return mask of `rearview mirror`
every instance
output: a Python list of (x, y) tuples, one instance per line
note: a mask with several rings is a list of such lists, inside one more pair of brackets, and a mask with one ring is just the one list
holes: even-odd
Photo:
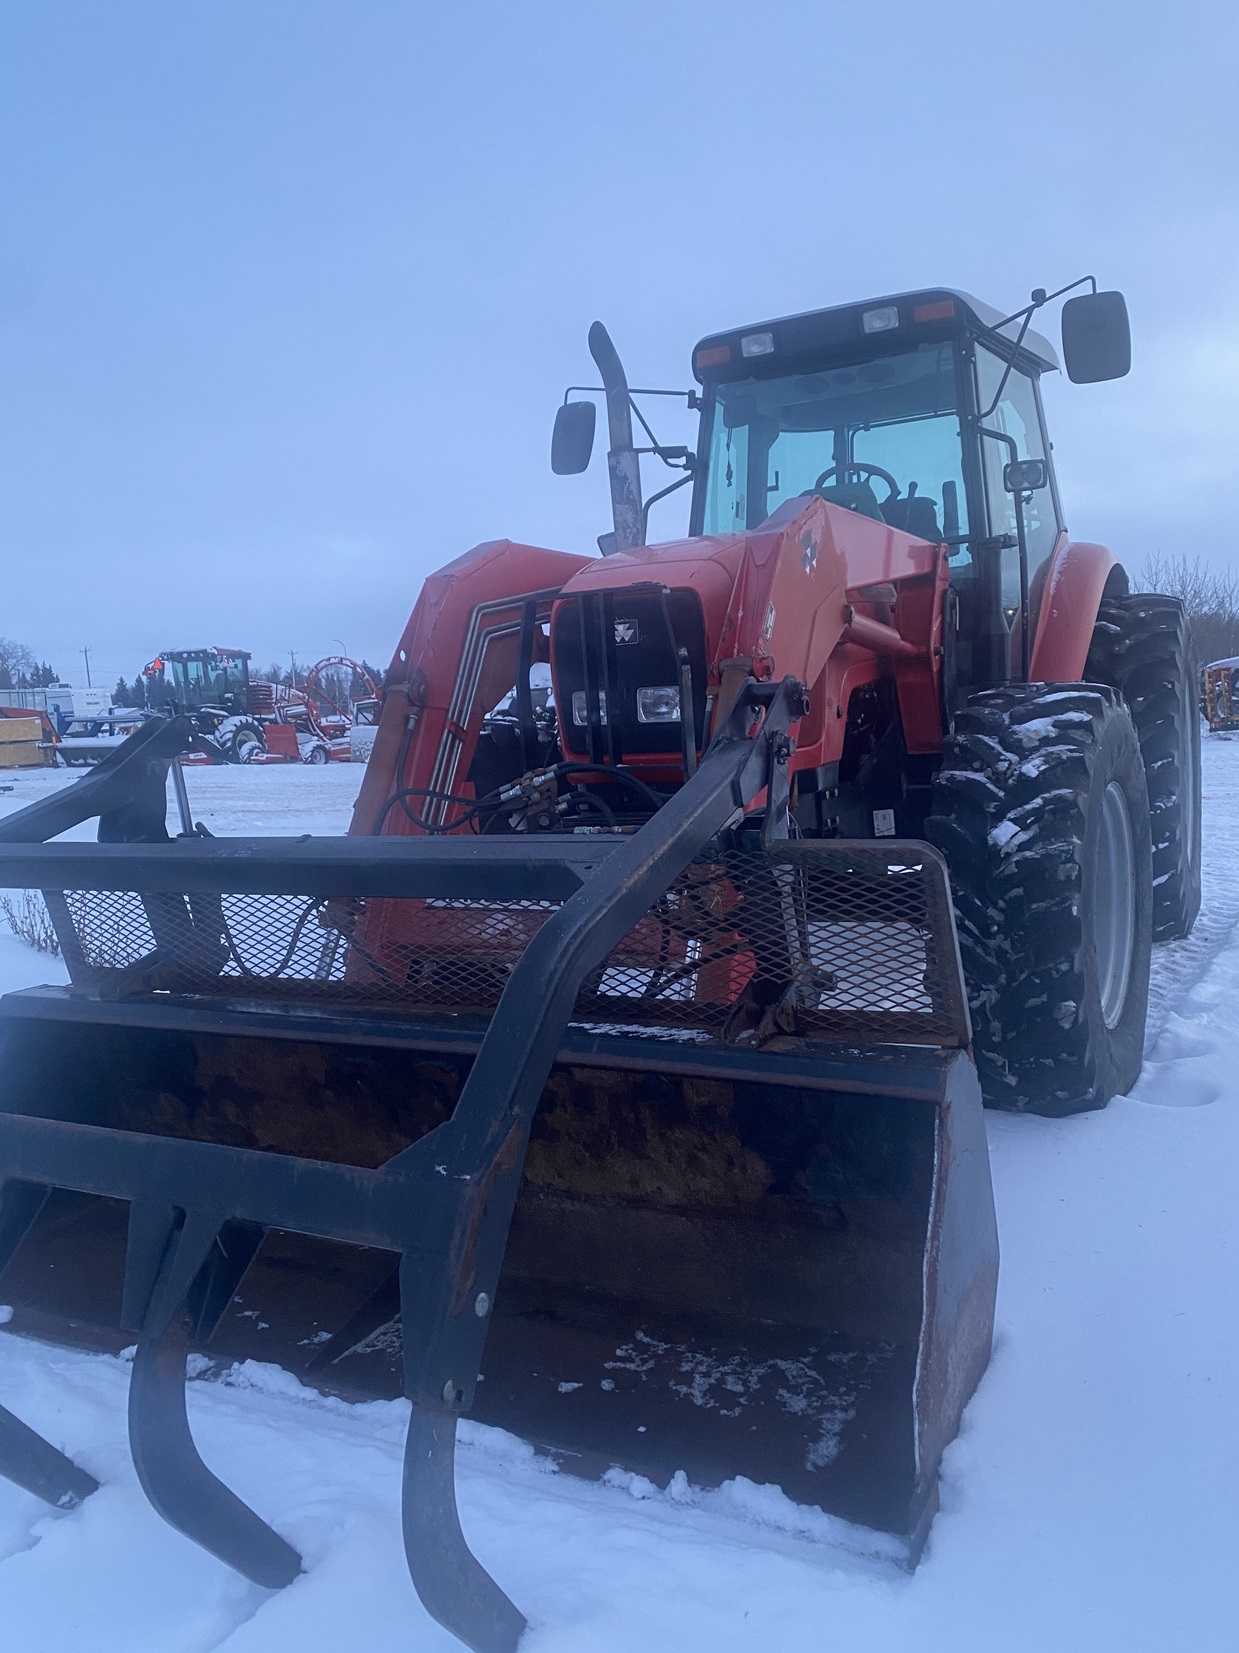
[(1074, 297), (1064, 303), (1061, 314), (1061, 331), (1064, 360), (1069, 379), (1074, 383), (1092, 383), (1116, 379), (1127, 374), (1131, 364), (1130, 326), (1124, 296), (1119, 291), (1101, 291)]
[(732, 430), (746, 427), (756, 423), (758, 416), (756, 396), (748, 394), (730, 395), (722, 404), (722, 421), (725, 429)]
[(591, 457), (596, 425), (596, 407), (592, 401), (565, 402), (557, 411), (553, 431), (551, 450), (551, 468), (555, 475), (580, 474), (587, 469)]
[(1048, 465), (1044, 459), (1028, 459), (1006, 463), (1003, 475), (1004, 490), (1012, 494), (1035, 491), (1045, 488), (1048, 484)]

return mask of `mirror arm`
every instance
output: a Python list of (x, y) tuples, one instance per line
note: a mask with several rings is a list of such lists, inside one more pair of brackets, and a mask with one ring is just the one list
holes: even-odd
[(991, 417), (1000, 401), (1011, 373), (1017, 355), (1030, 325), (1032, 315), (1037, 307), (1034, 303), (1026, 312), (1010, 358), (1007, 362), (991, 405), (977, 416), (981, 421)]
[(1022, 324), (993, 401), (989, 407), (977, 417), (983, 420), (989, 418), (998, 405), (1014, 364), (1014, 360), (1028, 331), (1033, 314), (1038, 309), (1087, 282), (1091, 284), (1093, 295), (1097, 292), (1096, 276), (1086, 275), (1049, 294), (1043, 289), (1034, 289), (1031, 303), (997, 323), (983, 330), (1009, 346), (1012, 342), (1001, 334), (1000, 330), (1018, 319), (1022, 319)]
[[(650, 395), (676, 398), (685, 397), (689, 409), (701, 406), (701, 397), (696, 390), (672, 390), (663, 388), (633, 387), (629, 391), (630, 396)], [(572, 385), (567, 388), (564, 397), (565, 403), (573, 392), (579, 392), (593, 394), (605, 394), (605, 387), (598, 385)]]
[(691, 457), (685, 448), (665, 448), (660, 444), (649, 423), (633, 398), (633, 392), (629, 393), (629, 402), (631, 409), (651, 443), (651, 447), (647, 449), (636, 449), (637, 453), (649, 453), (655, 455), (670, 468), (680, 468), (676, 464), (676, 460), (683, 459), (684, 468), (691, 471)]
[(640, 455), (655, 455), (669, 468), (686, 470), (691, 474), (695, 468), (695, 456), (692, 451), (682, 447), (664, 448), (656, 443), (652, 447), (635, 448), (633, 451)]
[(995, 331), (1049, 303), (1087, 282), (1091, 284), (1093, 295), (1097, 292), (1097, 282), (1095, 276), (1086, 275), (1049, 294), (1043, 289), (1035, 289), (1032, 295), (1032, 302), (1029, 306), (1021, 308), (987, 331)]
[(643, 505), (643, 523), (648, 532), (648, 517), (652, 505), (658, 502), (685, 485), (693, 479), (693, 472), (690, 468), (686, 474), (645, 501)]

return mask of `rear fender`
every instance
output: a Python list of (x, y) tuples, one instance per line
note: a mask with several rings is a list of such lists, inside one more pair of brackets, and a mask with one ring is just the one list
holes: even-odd
[(1123, 593), (1127, 590), (1127, 576), (1114, 553), (1102, 545), (1086, 542), (1074, 542), (1062, 537), (1045, 570), (1031, 653), (1030, 680), (1036, 682), (1079, 682), (1082, 678), (1100, 604), (1107, 591)]

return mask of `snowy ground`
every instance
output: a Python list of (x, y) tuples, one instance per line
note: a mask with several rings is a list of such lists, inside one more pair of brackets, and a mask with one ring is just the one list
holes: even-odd
[[(1058, 1122), (990, 1115), (989, 1131), (1003, 1252), (996, 1355), (943, 1466), (943, 1505), (919, 1572), (907, 1577), (862, 1534), (744, 1483), (701, 1496), (686, 1488), (586, 1484), (553, 1472), (513, 1438), (463, 1425), (458, 1475), (463, 1525), (478, 1555), (533, 1623), (522, 1653), (809, 1653), (831, 1645), (875, 1653), (1227, 1652), (1239, 1644), (1239, 1381), (1239, 739), (1205, 741), (1206, 906), (1193, 939), (1157, 952), (1148, 1062), (1134, 1094), (1099, 1114)], [(0, 1399), (93, 1472), (104, 1486), (77, 1511), (62, 1516), (0, 1481), (0, 1624), (14, 1653), (310, 1653), (380, 1647), (451, 1653), (459, 1646), (421, 1612), (405, 1571), (398, 1518), (403, 1409), (399, 1402), (351, 1406), (321, 1398), (272, 1368), (239, 1368), (229, 1381), (191, 1384), (190, 1415), (205, 1459), (303, 1552), (307, 1573), (278, 1596), (249, 1585), (163, 1524), (140, 1494), (125, 1446), (125, 1365), (116, 1359), (66, 1352), (0, 1334)], [(188, 771), (195, 814), (217, 831), (342, 831), (362, 771), (346, 767)], [(0, 934), (0, 988), (64, 978), (57, 964)], [(16, 807), (71, 776), (18, 775), (0, 810)]]

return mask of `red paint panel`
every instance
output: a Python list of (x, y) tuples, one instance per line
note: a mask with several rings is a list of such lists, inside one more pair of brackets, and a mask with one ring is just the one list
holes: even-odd
[(1081, 681), (1101, 598), (1111, 571), (1118, 566), (1118, 559), (1107, 547), (1087, 542), (1074, 542), (1063, 539), (1051, 558), (1044, 585), (1031, 653), (1030, 678), (1037, 682), (1076, 682)]
[[(933, 595), (946, 579), (940, 548), (813, 496), (788, 501), (759, 528), (740, 535), (692, 539), (638, 549), (588, 564), (565, 588), (568, 592), (617, 588), (648, 579), (697, 593), (705, 616), (712, 685), (717, 686), (720, 662), (734, 658), (751, 659), (759, 676), (796, 675), (810, 687), (811, 711), (799, 733), (794, 770), (832, 761), (840, 756), (845, 720), (836, 713), (857, 686), (895, 672), (896, 662), (843, 640), (849, 589), (894, 583), (900, 593), (893, 620), (902, 637), (926, 653), (920, 661), (897, 663), (908, 679), (907, 701), (915, 750), (936, 750), (941, 740), (937, 708), (938, 662), (932, 651), (940, 641), (940, 605)], [(856, 612), (889, 624), (891, 616), (856, 598)]]
[(939, 548), (934, 574), (903, 582), (898, 589), (896, 624), (903, 637), (922, 643), (925, 649), (919, 660), (899, 663), (896, 672), (897, 693), (906, 747), (909, 753), (930, 754), (941, 750), (943, 735), (941, 716), (940, 685), (943, 610), (949, 578), (947, 555)]

